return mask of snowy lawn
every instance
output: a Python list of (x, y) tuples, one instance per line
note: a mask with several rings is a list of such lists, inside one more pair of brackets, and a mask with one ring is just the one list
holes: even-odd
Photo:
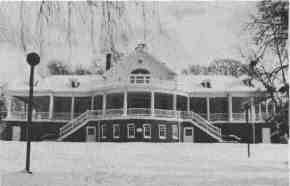
[(177, 144), (139, 143), (68, 143), (46, 142), (32, 143), (32, 157), (31, 165), (32, 175), (28, 175), (22, 172), (25, 165), (25, 152), (26, 144), (21, 142), (0, 142), (0, 180), (1, 186), (61, 186), (65, 185), (70, 186), (88, 186), (103, 185), (112, 186), (135, 185), (141, 186), (145, 185), (168, 186), (240, 186), (287, 186), (289, 177), (288, 168), (288, 145), (258, 144), (254, 146), (251, 144), (252, 156), (249, 160), (247, 157), (247, 144)]

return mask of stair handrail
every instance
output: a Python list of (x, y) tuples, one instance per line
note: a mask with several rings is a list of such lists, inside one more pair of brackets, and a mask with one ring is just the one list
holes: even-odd
[(83, 123), (79, 121), (82, 121), (87, 118), (87, 117), (91, 111), (92, 110), (87, 110), (87, 111), (83, 113), (77, 117), (69, 121), (69, 122), (59, 129), (60, 131), (60, 135), (66, 134), (65, 133), (69, 130), (67, 129), (72, 129), (76, 127), (74, 126), (78, 126), (75, 124), (80, 123), (80, 124)]
[(197, 124), (201, 125), (209, 131), (210, 131), (219, 137), (221, 137), (221, 130), (220, 128), (213, 125), (207, 120), (203, 118), (203, 117), (196, 113), (191, 111), (192, 119), (197, 121)]

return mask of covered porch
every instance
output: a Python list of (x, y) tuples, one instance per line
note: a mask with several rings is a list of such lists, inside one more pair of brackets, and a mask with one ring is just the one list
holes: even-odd
[[(242, 109), (242, 103), (246, 100), (250, 99), (252, 104), (251, 107), (251, 120), (256, 121), (262, 121), (268, 116), (270, 112), (275, 112), (275, 109), (271, 103), (263, 102), (255, 105), (255, 97), (250, 98), (246, 97), (228, 95), (227, 97), (212, 97), (208, 96), (204, 97), (197, 97), (160, 92), (146, 91), (125, 91), (121, 92), (104, 93), (88, 96), (61, 96), (57, 95), (41, 96), (35, 96), (33, 106), (33, 118), (36, 120), (70, 120), (77, 117), (88, 110), (94, 110), (103, 117), (143, 116), (171, 118), (176, 118), (181, 117), (178, 115), (179, 111), (186, 114), (191, 111), (197, 113), (209, 121), (218, 122), (245, 122), (246, 118), (246, 114)], [(8, 100), (8, 110), (7, 119), (11, 119), (22, 120), (26, 119), (27, 113), (27, 102), (28, 98), (24, 96), (11, 96)]]

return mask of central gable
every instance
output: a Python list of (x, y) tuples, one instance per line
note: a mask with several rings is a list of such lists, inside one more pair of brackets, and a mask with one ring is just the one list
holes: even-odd
[(166, 66), (166, 65), (155, 58), (146, 51), (144, 46), (138, 46), (133, 52), (118, 63), (116, 64), (109, 70), (105, 73), (105, 76), (109, 79), (120, 81), (124, 81), (129, 80), (130, 75), (136, 75), (141, 74), (145, 75), (148, 74), (152, 79), (165, 80), (174, 80), (177, 74), (170, 69)]

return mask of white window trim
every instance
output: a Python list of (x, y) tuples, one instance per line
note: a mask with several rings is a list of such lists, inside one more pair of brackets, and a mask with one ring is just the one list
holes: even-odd
[[(151, 75), (145, 74), (147, 75), (141, 74), (131, 74), (129, 78), (130, 83), (133, 84), (149, 84), (151, 80)], [(137, 82), (137, 79), (140, 81), (142, 82)]]
[[(151, 132), (151, 124), (143, 124), (143, 137), (147, 139), (150, 139), (152, 135)], [(148, 127), (149, 127), (150, 131), (149, 129), (150, 133), (150, 136), (146, 136), (145, 133), (145, 128)]]
[[(127, 125), (127, 137), (130, 138), (135, 138), (135, 124), (133, 123), (131, 123)], [(130, 137), (129, 132), (129, 128), (132, 127), (133, 125), (134, 131), (134, 135), (131, 135)]]
[(101, 126), (101, 138), (106, 139), (107, 137), (108, 136), (104, 135), (104, 128), (108, 127), (104, 124), (102, 125)]
[[(158, 131), (159, 139), (166, 139), (167, 134), (167, 130), (166, 125), (160, 124), (162, 125), (158, 125)], [(160, 128), (163, 127), (165, 128), (165, 136), (160, 136), (160, 130), (161, 132)]]
[[(177, 125), (172, 125), (171, 129), (172, 131), (172, 139), (176, 139), (174, 140), (179, 139), (179, 130)], [(173, 129), (174, 127), (172, 126), (175, 126), (177, 130), (177, 135), (174, 135)]]
[[(113, 124), (113, 138), (115, 139), (119, 139), (120, 137), (120, 125), (118, 124)], [(115, 127), (119, 127), (119, 136), (115, 136)]]

